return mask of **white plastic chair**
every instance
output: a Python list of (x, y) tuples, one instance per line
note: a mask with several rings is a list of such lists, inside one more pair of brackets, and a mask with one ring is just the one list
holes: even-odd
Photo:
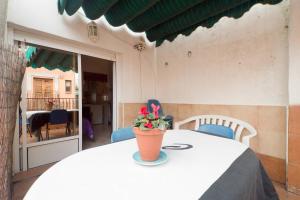
[(257, 135), (257, 131), (256, 130), (253, 126), (246, 122), (233, 118), (225, 116), (219, 115), (200, 115), (198, 116), (194, 116), (186, 119), (182, 121), (176, 122), (174, 128), (176, 130), (180, 129), (180, 126), (185, 125), (183, 124), (189, 123), (195, 121), (195, 128), (193, 129), (197, 130), (201, 125), (207, 124), (211, 124), (220, 125), (231, 128), (235, 134), (235, 140), (240, 141), (240, 138), (242, 133), (244, 129), (248, 130), (249, 134), (242, 137), (242, 143), (243, 143), (248, 146), (250, 145), (250, 139)]

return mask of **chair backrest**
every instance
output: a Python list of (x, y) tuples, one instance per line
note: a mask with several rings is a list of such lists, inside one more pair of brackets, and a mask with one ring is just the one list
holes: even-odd
[(115, 131), (114, 130), (111, 136), (111, 143), (112, 143), (118, 142), (130, 139), (135, 138), (135, 133), (134, 135), (133, 129), (132, 127), (129, 127), (125, 128), (121, 128)]
[(182, 125), (190, 122), (195, 121), (195, 130), (198, 130), (201, 125), (208, 124), (214, 124), (223, 126), (231, 128), (235, 134), (234, 140), (240, 141), (240, 138), (242, 133), (244, 129), (248, 130), (249, 134), (250, 135), (243, 136), (242, 141), (242, 143), (246, 144), (248, 147), (250, 143), (250, 138), (251, 138), (257, 135), (257, 132), (253, 126), (252, 126), (248, 123), (241, 120), (225, 116), (219, 115), (200, 115), (198, 116), (194, 116), (179, 122), (175, 122), (175, 128), (173, 129), (179, 129)]
[(68, 123), (69, 121), (68, 116), (68, 112), (66, 110), (62, 109), (57, 109), (59, 110), (52, 110), (49, 117), (49, 123), (52, 124), (61, 124)]
[(157, 106), (160, 106), (160, 109), (158, 111), (159, 116), (164, 116), (163, 110), (161, 105), (159, 101), (155, 99), (149, 99), (147, 103), (147, 109), (149, 112), (153, 112), (153, 110), (151, 106), (151, 104), (153, 104)]

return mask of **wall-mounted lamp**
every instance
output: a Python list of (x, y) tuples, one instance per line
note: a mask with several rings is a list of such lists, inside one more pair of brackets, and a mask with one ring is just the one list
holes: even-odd
[(140, 42), (134, 45), (134, 49), (135, 49), (141, 52), (141, 51), (145, 50), (146, 46), (144, 42)]
[(93, 21), (92, 21), (87, 24), (88, 32), (88, 38), (93, 42), (97, 42), (99, 38), (98, 35), (98, 28), (97, 24)]
[(187, 56), (190, 57), (192, 56), (192, 51), (188, 51)]

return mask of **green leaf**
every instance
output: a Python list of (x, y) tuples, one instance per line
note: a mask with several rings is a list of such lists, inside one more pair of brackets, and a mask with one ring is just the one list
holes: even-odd
[(159, 126), (159, 120), (154, 120), (156, 121), (152, 121), (153, 128), (158, 128)]
[(151, 120), (155, 119), (155, 115), (153, 113), (149, 113), (147, 117), (147, 118)]
[(144, 115), (138, 115), (137, 119), (141, 119), (140, 120), (145, 118)]

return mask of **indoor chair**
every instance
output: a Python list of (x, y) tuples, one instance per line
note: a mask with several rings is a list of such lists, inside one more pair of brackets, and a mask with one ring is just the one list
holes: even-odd
[(49, 133), (50, 127), (51, 125), (55, 125), (66, 124), (65, 131), (66, 136), (70, 135), (71, 134), (68, 113), (66, 110), (62, 109), (57, 109), (59, 110), (52, 110), (50, 114), (48, 124), (47, 122), (46, 133), (46, 137), (48, 141), (49, 139)]

